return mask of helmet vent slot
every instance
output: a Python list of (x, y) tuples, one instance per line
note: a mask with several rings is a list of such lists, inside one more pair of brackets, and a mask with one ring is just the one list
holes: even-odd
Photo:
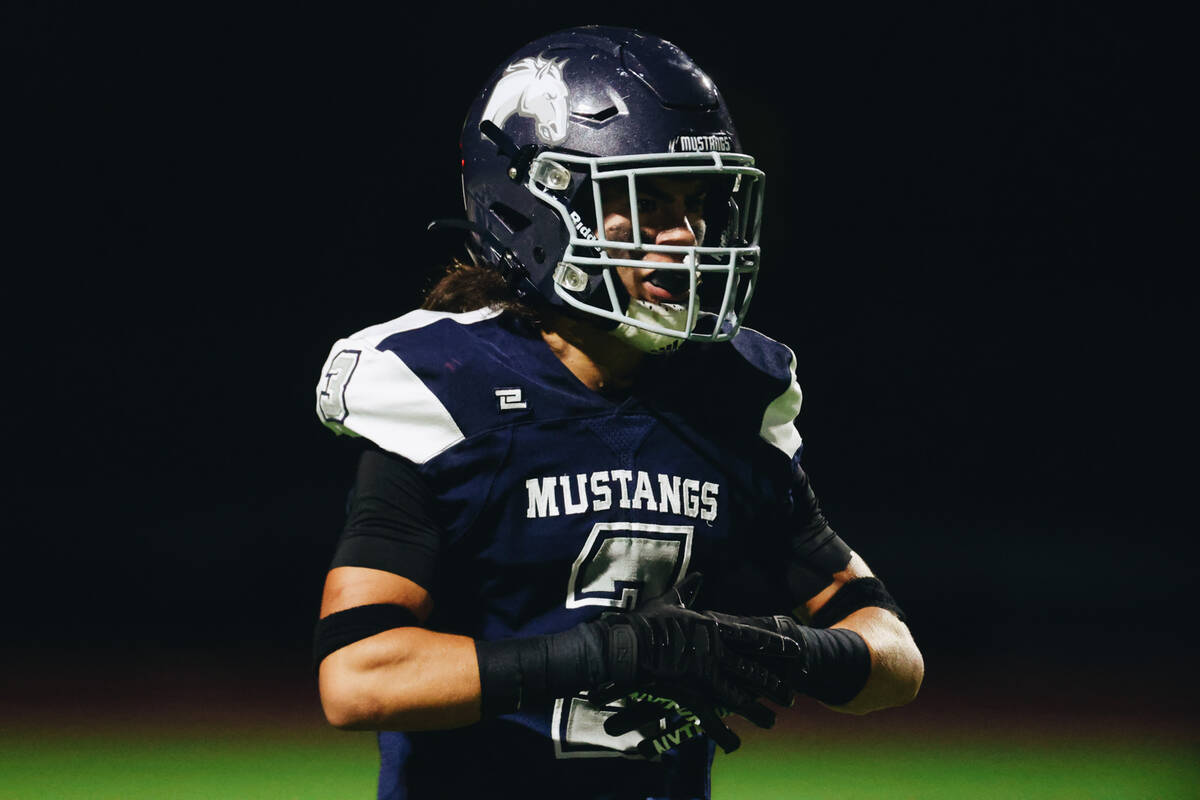
[(601, 122), (616, 116), (620, 113), (618, 108), (613, 105), (595, 112), (583, 112), (575, 111), (571, 112), (571, 116), (588, 120), (595, 122)]

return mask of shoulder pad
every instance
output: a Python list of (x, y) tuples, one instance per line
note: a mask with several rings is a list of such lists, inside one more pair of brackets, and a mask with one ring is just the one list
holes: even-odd
[(382, 448), (421, 464), (465, 438), (457, 421), (419, 373), (430, 362), (445, 362), (446, 336), (404, 337), (405, 348), (395, 348), (396, 336), (445, 322), (437, 328), (452, 335), (462, 328), (496, 317), (500, 312), (489, 308), (465, 313), (456, 313), (416, 310), (392, 321), (367, 328), (335, 343), (325, 363), (316, 388), (316, 410), (320, 421), (336, 433), (368, 438)]
[(742, 326), (732, 341), (733, 348), (745, 362), (768, 378), (778, 391), (767, 404), (763, 412), (760, 430), (760, 437), (786, 454), (790, 459), (795, 457), (803, 442), (794, 424), (802, 404), (802, 392), (796, 377), (796, 356), (790, 347), (772, 339), (755, 330)]

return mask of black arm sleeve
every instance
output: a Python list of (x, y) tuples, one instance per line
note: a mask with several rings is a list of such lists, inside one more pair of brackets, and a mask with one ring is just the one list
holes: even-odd
[(358, 467), (356, 484), (349, 502), (347, 520), (330, 567), (355, 566), (383, 570), (406, 577), (431, 592), (441, 533), (433, 513), (434, 497), (429, 487), (412, 462), (399, 456), (376, 449), (368, 449), (362, 454)]
[(789, 523), (790, 532), (789, 553), (786, 578), (792, 601), (798, 604), (810, 599), (828, 586), (836, 572), (843, 570), (849, 563), (851, 550), (828, 524), (806, 473), (797, 463), (794, 468), (791, 491), (792, 505)]

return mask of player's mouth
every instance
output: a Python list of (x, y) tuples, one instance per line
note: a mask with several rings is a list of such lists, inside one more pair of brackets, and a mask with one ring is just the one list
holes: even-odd
[(643, 279), (650, 300), (654, 302), (666, 302), (681, 303), (685, 301), (690, 287), (689, 271), (684, 270), (655, 270)]

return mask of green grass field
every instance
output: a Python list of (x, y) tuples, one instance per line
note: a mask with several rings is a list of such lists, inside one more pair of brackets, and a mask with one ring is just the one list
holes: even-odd
[[(740, 720), (733, 723), (745, 742), (738, 752), (717, 757), (713, 783), (716, 800), (894, 800), (1040, 800), (1044, 799), (1121, 800), (1200, 798), (1200, 737), (1190, 672), (1183, 665), (1131, 681), (1141, 692), (1113, 692), (1114, 678), (1068, 667), (974, 672), (937, 663), (916, 701), (908, 707), (861, 716), (838, 714), (805, 700), (783, 713), (775, 729), (763, 732)], [(301, 656), (256, 653), (238, 663), (231, 655), (163, 652), (98, 659), (82, 666), (68, 656), (29, 662), (0, 683), (0, 800), (372, 800), (378, 761), (373, 734), (337, 732), (323, 722), (312, 675)]]
[[(717, 758), (713, 796), (722, 800), (792, 798), (1091, 798), (1200, 798), (1200, 769), (1193, 744), (1168, 738), (1118, 740), (1081, 731), (1078, 736), (1042, 736), (1020, 743), (1008, 735), (879, 737), (873, 729), (860, 741), (782, 731), (748, 734), (740, 752)], [(187, 727), (109, 720), (101, 731), (80, 725), (22, 729), (19, 720), (7, 719), (0, 740), (0, 797), (4, 800), (117, 800), (251, 798), (278, 800), (321, 800), (374, 797), (375, 753), (373, 735), (340, 733), (313, 723), (229, 727), (206, 722)]]

